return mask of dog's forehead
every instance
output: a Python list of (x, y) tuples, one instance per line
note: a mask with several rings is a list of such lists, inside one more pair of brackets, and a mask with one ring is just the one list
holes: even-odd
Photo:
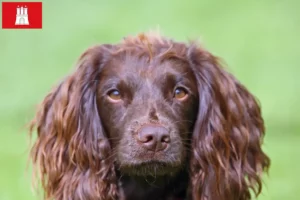
[(110, 75), (117, 76), (125, 80), (128, 79), (150, 79), (154, 80), (155, 79), (162, 78), (168, 75), (185, 75), (193, 72), (192, 71), (188, 64), (184, 62), (171, 60), (166, 60), (162, 62), (154, 58), (151, 62), (147, 62), (147, 60), (142, 58), (142, 59), (131, 55), (126, 57), (122, 59), (113, 59), (108, 66), (107, 71), (110, 71)]

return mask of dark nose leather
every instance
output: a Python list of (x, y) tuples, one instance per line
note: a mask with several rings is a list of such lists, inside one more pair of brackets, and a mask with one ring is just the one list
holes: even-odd
[(144, 125), (138, 132), (137, 139), (141, 146), (151, 151), (155, 151), (155, 152), (164, 150), (168, 145), (170, 142), (170, 136), (169, 132), (165, 127), (158, 125)]

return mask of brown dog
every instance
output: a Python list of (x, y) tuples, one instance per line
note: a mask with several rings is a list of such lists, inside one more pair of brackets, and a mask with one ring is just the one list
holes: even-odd
[(120, 44), (95, 46), (89, 49), (80, 57), (77, 69), (67, 77), (45, 97), (31, 126), (31, 131), (37, 128), (37, 139), (31, 151), (31, 157), (38, 170), (45, 193), (45, 199), (66, 200), (109, 200), (113, 199), (132, 200), (176, 200), (180, 199), (207, 200), (250, 200), (250, 188), (257, 196), (260, 192), (262, 184), (260, 174), (269, 167), (269, 159), (261, 149), (262, 138), (264, 133), (264, 125), (259, 105), (246, 88), (220, 66), (217, 58), (199, 45), (181, 43), (153, 34), (141, 34), (135, 37), (127, 37)]

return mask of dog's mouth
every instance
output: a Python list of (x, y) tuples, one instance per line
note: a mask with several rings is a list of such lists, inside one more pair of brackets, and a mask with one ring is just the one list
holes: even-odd
[(181, 166), (177, 163), (171, 163), (160, 161), (145, 161), (147, 162), (133, 163), (128, 163), (120, 165), (119, 169), (121, 173), (130, 175), (145, 176), (152, 176), (154, 177), (159, 176), (176, 174), (181, 168)]

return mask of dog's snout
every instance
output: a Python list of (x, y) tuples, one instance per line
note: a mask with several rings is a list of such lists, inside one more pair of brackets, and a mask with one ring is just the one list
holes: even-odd
[(167, 147), (170, 142), (170, 136), (169, 132), (165, 127), (156, 125), (145, 125), (147, 126), (143, 126), (138, 132), (138, 136), (137, 139), (141, 146), (151, 151), (159, 151), (163, 150)]

